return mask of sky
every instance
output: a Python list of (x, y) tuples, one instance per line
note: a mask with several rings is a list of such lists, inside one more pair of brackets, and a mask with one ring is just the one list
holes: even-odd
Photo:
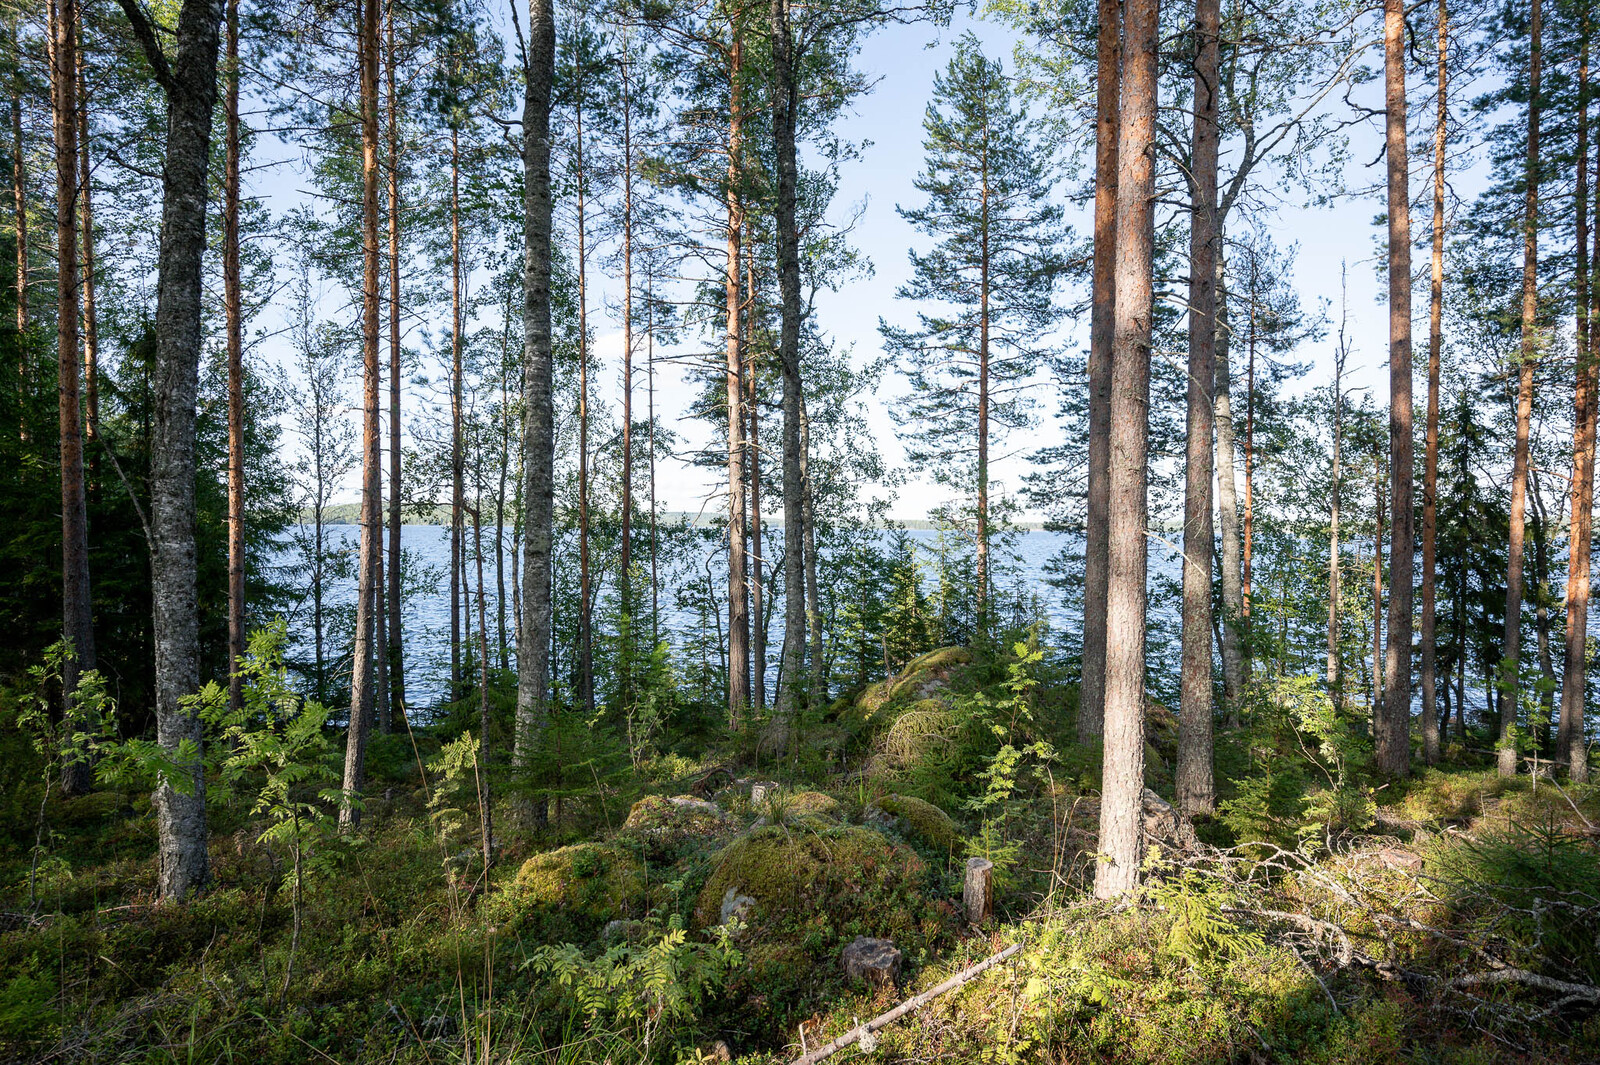
[[(851, 240), (874, 266), (871, 275), (854, 279), (840, 292), (819, 294), (816, 311), (820, 327), (860, 363), (882, 354), (878, 321), (909, 322), (914, 310), (895, 301), (895, 291), (909, 276), (907, 249), (931, 244), (894, 210), (921, 200), (913, 184), (923, 160), (921, 121), (936, 71), (946, 64), (961, 33), (974, 32), (989, 57), (1003, 57), (1010, 72), (1017, 37), (1009, 27), (961, 14), (948, 28), (919, 24), (886, 27), (867, 38), (856, 67), (876, 82), (837, 125), (840, 137), (867, 144), (859, 158), (843, 163), (834, 211), (837, 220), (864, 206)], [(1267, 169), (1257, 180), (1280, 199), (1278, 211), (1257, 214), (1250, 223), (1269, 232), (1279, 247), (1297, 246), (1292, 280), (1306, 311), (1326, 310), (1337, 324), (1342, 267), (1348, 279), (1348, 332), (1354, 343), (1347, 378), (1357, 392), (1367, 388), (1377, 397), (1387, 394), (1387, 312), (1380, 287), (1381, 230), (1374, 223), (1383, 208), (1381, 128), (1370, 124), (1350, 128), (1345, 187), (1368, 189), (1321, 206), (1304, 205), (1308, 194)], [(599, 365), (594, 382), (602, 400), (616, 400), (622, 336), (611, 309), (619, 305), (616, 279), (604, 276), (597, 257), (591, 269), (591, 321), (596, 321), (593, 354)], [(670, 461), (658, 467), (658, 495), (669, 511), (696, 513), (717, 506), (715, 472)], [(1007, 495), (1019, 487), (1033, 447), (1060, 442), (1063, 433), (1049, 416), (1057, 403), (1053, 394), (1042, 402), (1040, 424), (1001, 445), (991, 473)], [(657, 370), (657, 415), (684, 437), (686, 453), (711, 440), (710, 426), (683, 416), (696, 389), (670, 362)], [(889, 412), (908, 390), (905, 379), (892, 372), (864, 408), (868, 427), (891, 466), (907, 468)], [(910, 469), (891, 506), (892, 517), (919, 520), (948, 498), (948, 491)], [(1312, 368), (1293, 389), (1310, 389), (1329, 381), (1334, 340), (1331, 328), (1326, 339), (1307, 345), (1297, 356)], [(1079, 240), (1093, 230), (1089, 204), (1067, 204), (1067, 219)], [(1087, 313), (1064, 326), (1060, 342), (1081, 349), (1087, 347)], [(281, 212), (303, 183), (290, 180), (268, 197), (272, 209)], [(1413, 183), (1427, 181), (1427, 159), (1413, 159)], [(1458, 191), (1477, 182), (1471, 170), (1454, 182)], [(1416, 300), (1418, 320), (1425, 328), (1426, 300)], [(1062, 192), (1078, 186), (1078, 178), (1063, 174)], [(358, 496), (354, 478), (346, 489), (349, 502)], [(1426, 212), (1414, 217), (1414, 227), (1427, 226)], [(1040, 516), (1024, 508), (1019, 517), (1026, 522)], [(1075, 291), (1062, 297), (1075, 303), (1084, 295)], [(642, 374), (636, 368), (636, 389), (642, 388)], [(1426, 268), (1425, 252), (1414, 265)], [(1226, 144), (1222, 167), (1229, 170)]]

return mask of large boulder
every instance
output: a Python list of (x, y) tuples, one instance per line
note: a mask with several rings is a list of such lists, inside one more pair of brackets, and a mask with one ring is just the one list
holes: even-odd
[(767, 792), (760, 810), (764, 815), (759, 823), (796, 823), (810, 821), (831, 824), (841, 822), (844, 818), (844, 809), (837, 800), (827, 794), (815, 791), (805, 791), (789, 794), (778, 791)]
[(622, 836), (638, 841), (652, 860), (667, 859), (680, 853), (692, 845), (724, 835), (731, 829), (730, 819), (722, 808), (708, 801), (688, 796), (647, 795), (635, 803), (623, 825)]
[(912, 913), (919, 908), (927, 865), (911, 850), (870, 829), (851, 826), (825, 827), (796, 831), (778, 825), (759, 828), (732, 841), (717, 857), (715, 868), (698, 897), (695, 913), (696, 925), (706, 927), (721, 922), (725, 900), (746, 896), (753, 900), (741, 915), (752, 928), (777, 932), (816, 924), (854, 933), (892, 930), (889, 926), (914, 920)]
[(948, 853), (959, 845), (961, 837), (959, 827), (942, 809), (922, 799), (913, 796), (889, 794), (879, 798), (867, 807), (864, 818), (869, 822), (891, 827), (909, 840), (935, 850)]
[(580, 843), (530, 857), (520, 868), (514, 884), (516, 900), (520, 908), (559, 914), (570, 920), (599, 923), (645, 909), (646, 876), (644, 866), (638, 857), (619, 846), (597, 843)]

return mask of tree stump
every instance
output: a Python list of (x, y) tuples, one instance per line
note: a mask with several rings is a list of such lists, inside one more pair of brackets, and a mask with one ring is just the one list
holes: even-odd
[(993, 862), (980, 857), (968, 858), (966, 867), (963, 892), (964, 907), (969, 924), (980, 925), (993, 916)]

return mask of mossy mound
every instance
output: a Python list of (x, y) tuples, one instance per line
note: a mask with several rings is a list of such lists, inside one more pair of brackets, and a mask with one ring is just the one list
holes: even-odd
[(653, 861), (667, 858), (703, 842), (724, 835), (730, 828), (729, 818), (721, 808), (707, 801), (686, 796), (648, 795), (636, 802), (630, 811), (622, 830), (624, 836), (638, 841)]
[(694, 918), (699, 927), (718, 923), (723, 899), (730, 889), (757, 900), (750, 922), (755, 935), (795, 933), (802, 929), (836, 929), (839, 936), (866, 934), (892, 937), (896, 931), (907, 932), (916, 924), (927, 865), (912, 851), (869, 829), (850, 826), (794, 831), (782, 826), (764, 826), (734, 840), (717, 857), (715, 868), (698, 897)]
[(580, 843), (533, 856), (524, 862), (516, 877), (515, 892), (520, 905), (531, 910), (557, 912), (576, 921), (598, 922), (618, 918), (643, 907), (646, 882), (644, 865), (639, 858), (618, 846), (595, 843)]
[(890, 794), (877, 799), (867, 810), (868, 820), (889, 822), (907, 838), (938, 851), (948, 852), (956, 848), (961, 838), (960, 830), (951, 817), (938, 807), (924, 800), (913, 796)]
[(939, 696), (950, 686), (957, 673), (976, 662), (973, 652), (963, 647), (945, 647), (915, 658), (893, 677), (868, 687), (855, 699), (850, 711), (865, 724), (883, 716), (893, 721), (893, 712), (914, 703)]
[(843, 806), (831, 796), (818, 791), (804, 791), (789, 795), (780, 794), (769, 802), (769, 813), (781, 813), (784, 820), (811, 818), (836, 823), (844, 820)]

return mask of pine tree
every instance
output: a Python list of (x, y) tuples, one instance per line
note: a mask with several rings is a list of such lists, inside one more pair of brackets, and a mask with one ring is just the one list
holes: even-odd
[(926, 162), (915, 186), (929, 198), (924, 206), (896, 210), (937, 244), (926, 254), (911, 250), (912, 279), (898, 290), (897, 298), (925, 305), (912, 329), (879, 324), (888, 351), (902, 361), (913, 391), (903, 411), (894, 412), (913, 464), (928, 464), (938, 482), (972, 495), (976, 550), (975, 598), (981, 621), (988, 616), (991, 559), (990, 449), (1005, 433), (1030, 423), (1032, 407), (1024, 386), (1048, 353), (1045, 337), (1059, 317), (1053, 291), (1066, 266), (1057, 247), (1063, 235), (1060, 208), (1050, 202), (1049, 160), (1025, 111), (1015, 106), (1001, 63), (984, 57), (974, 36), (963, 37), (945, 71), (937, 75), (924, 122)]

